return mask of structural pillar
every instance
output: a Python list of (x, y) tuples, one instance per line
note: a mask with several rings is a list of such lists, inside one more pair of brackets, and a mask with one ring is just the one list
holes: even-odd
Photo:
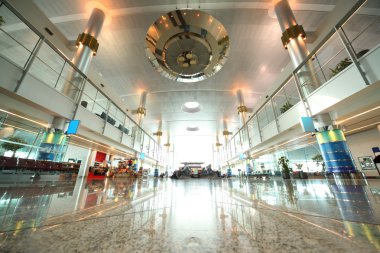
[[(135, 138), (135, 143), (137, 140), (140, 144), (140, 153), (141, 153), (143, 149), (143, 145), (141, 143), (142, 134), (141, 127), (143, 120), (143, 119), (146, 114), (146, 109), (145, 107), (146, 103), (147, 93), (148, 92), (144, 91), (141, 93), (139, 106), (136, 111), (137, 111), (137, 123), (140, 128), (136, 129)], [(138, 155), (136, 151), (135, 155), (137, 164), (135, 167), (136, 167), (138, 171), (140, 166), (141, 168), (143, 164), (143, 161)]]
[[(85, 29), (83, 33), (79, 34), (76, 43), (77, 51), (72, 61), (79, 70), (86, 74), (88, 70), (92, 57), (96, 55), (99, 45), (97, 39), (99, 36), (105, 20), (106, 16), (103, 10), (95, 8), (92, 12)], [(69, 74), (68, 81), (64, 85), (63, 89), (63, 93), (67, 96), (74, 99), (77, 95), (80, 87), (80, 83), (83, 77), (74, 70)]]
[[(228, 131), (227, 123), (224, 119), (223, 123), (224, 127), (223, 135), (225, 140), (225, 148), (228, 153), (227, 147), (228, 149), (228, 145), (229, 135), (233, 135), (231, 134), (233, 133)], [(227, 177), (231, 177), (232, 175), (232, 171), (230, 165), (228, 161), (228, 154), (227, 157), (227, 166), (228, 164), (227, 171)]]
[(55, 117), (52, 123), (50, 128), (46, 131), (44, 131), (37, 158), (37, 160), (45, 160), (52, 161), (61, 162), (64, 156), (66, 150), (67, 144), (67, 137), (64, 132), (66, 124), (66, 120), (62, 118)]
[(346, 139), (342, 130), (338, 129), (332, 129), (321, 131), (316, 133), (317, 141), (320, 147), (321, 152), (326, 166), (327, 172), (334, 173), (343, 174), (347, 174), (355, 172), (356, 170), (352, 157), (347, 144)]
[[(295, 68), (299, 66), (307, 57), (309, 53), (307, 49), (305, 41), (306, 37), (306, 34), (302, 26), (298, 24), (287, 0), (280, 0), (275, 3), (274, 8), (277, 18), (278, 22), (283, 33), (281, 39), (284, 46), (289, 52), (290, 57), (293, 64)], [(297, 73), (297, 75), (300, 81), (302, 89), (305, 95), (307, 95), (318, 87), (319, 87), (319, 81), (316, 76), (313, 70), (313, 66), (310, 59)]]
[[(156, 136), (157, 136), (157, 144), (159, 148), (161, 144), (161, 140), (162, 134), (163, 134), (161, 130), (162, 126), (162, 122), (160, 120), (159, 127), (159, 128), (157, 132), (152, 134)], [(157, 160), (154, 171), (154, 177), (158, 177), (159, 176), (158, 161), (159, 160)]]

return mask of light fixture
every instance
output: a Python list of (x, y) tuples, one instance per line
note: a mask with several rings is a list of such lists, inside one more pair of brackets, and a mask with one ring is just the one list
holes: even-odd
[[(178, 82), (197, 82), (205, 79), (213, 75), (220, 70), (227, 60), (230, 48), (229, 37), (225, 28), (220, 22), (207, 13), (197, 10), (186, 9), (186, 11), (173, 10), (165, 15), (160, 16), (150, 27), (147, 32), (146, 39), (146, 48), (145, 52), (147, 57), (156, 70), (165, 77)], [(156, 25), (164, 20), (173, 20), (179, 24), (166, 27), (163, 25)]]
[(355, 115), (345, 119), (337, 122), (337, 124), (341, 124), (347, 121), (355, 118), (368, 113), (378, 109), (380, 109), (380, 106), (378, 106), (373, 108), (372, 108), (363, 112), (359, 113)]
[(1, 111), (7, 113), (7, 114), (15, 116), (26, 120), (37, 124), (42, 126), (46, 128), (50, 127), (49, 126), (49, 124), (42, 123), (28, 118), (26, 117), (24, 117), (14, 113), (1, 109), (0, 110)]
[(198, 102), (194, 101), (189, 101), (191, 102), (187, 102), (183, 104), (181, 108), (182, 110), (183, 111), (189, 113), (195, 113), (201, 111), (202, 107), (201, 106)]
[(197, 126), (189, 126), (185, 129), (188, 131), (199, 131), (199, 127)]
[(298, 37), (301, 37), (302, 39), (306, 39), (306, 34), (302, 25), (300, 25), (296, 24), (286, 29), (283, 33), (281, 39), (284, 47), (286, 50), (288, 46), (287, 46), (289, 42), (290, 42)]

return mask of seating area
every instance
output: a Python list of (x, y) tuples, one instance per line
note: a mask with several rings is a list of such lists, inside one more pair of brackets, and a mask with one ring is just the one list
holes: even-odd
[(15, 157), (10, 157), (0, 156), (0, 170), (17, 170), (15, 171), (22, 170), (40, 171), (53, 172), (67, 172), (76, 173), (79, 171), (80, 163), (56, 162), (39, 160), (19, 158)]
[[(107, 116), (105, 112), (102, 112), (102, 114), (94, 113), (98, 116), (104, 120), (105, 120), (110, 124), (116, 127), (115, 125), (116, 121), (115, 119), (114, 119), (110, 116), (109, 115)], [(129, 129), (124, 127), (123, 125), (119, 124), (119, 126), (117, 128), (125, 134), (129, 135)]]

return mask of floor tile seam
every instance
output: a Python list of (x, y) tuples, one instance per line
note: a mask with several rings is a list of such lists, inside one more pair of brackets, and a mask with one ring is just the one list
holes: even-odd
[(8, 230), (4, 230), (0, 231), (0, 236), (2, 233), (6, 233), (18, 231), (28, 230), (36, 228), (36, 229), (40, 228), (57, 226), (58, 225), (65, 225), (79, 222), (95, 220), (101, 219), (112, 218), (124, 215), (136, 214), (144, 212), (153, 211), (155, 211), (167, 208), (171, 208), (173, 206), (167, 206), (169, 207), (164, 207), (155, 209), (147, 210), (132, 212), (125, 213), (112, 215), (108, 216), (103, 216), (94, 218), (82, 219), (78, 220), (70, 221), (63, 222), (50, 224), (38, 226), (39, 227), (28, 227), (16, 230), (17, 229)]
[(373, 225), (375, 226), (380, 225), (380, 223), (373, 223), (360, 221), (350, 220), (345, 220), (332, 217), (329, 217), (316, 214), (301, 213), (297, 212), (293, 212), (285, 210), (277, 209), (279, 208), (260, 207), (249, 206), (241, 204), (235, 204), (223, 202), (213, 201), (216, 203), (225, 204), (234, 205), (252, 208), (254, 209), (270, 211), (279, 212), (284, 212), (286, 213), (298, 215), (312, 217), (317, 218), (334, 220), (340, 222), (348, 222), (365, 224), (369, 225)]

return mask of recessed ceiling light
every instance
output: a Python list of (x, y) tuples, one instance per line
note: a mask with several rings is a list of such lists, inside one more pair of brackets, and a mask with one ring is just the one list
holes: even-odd
[(182, 105), (182, 111), (190, 113), (195, 113), (201, 111), (201, 106), (198, 102), (194, 101), (189, 101), (191, 102), (187, 102)]
[(199, 131), (199, 127), (197, 126), (189, 126), (185, 129), (188, 131)]

